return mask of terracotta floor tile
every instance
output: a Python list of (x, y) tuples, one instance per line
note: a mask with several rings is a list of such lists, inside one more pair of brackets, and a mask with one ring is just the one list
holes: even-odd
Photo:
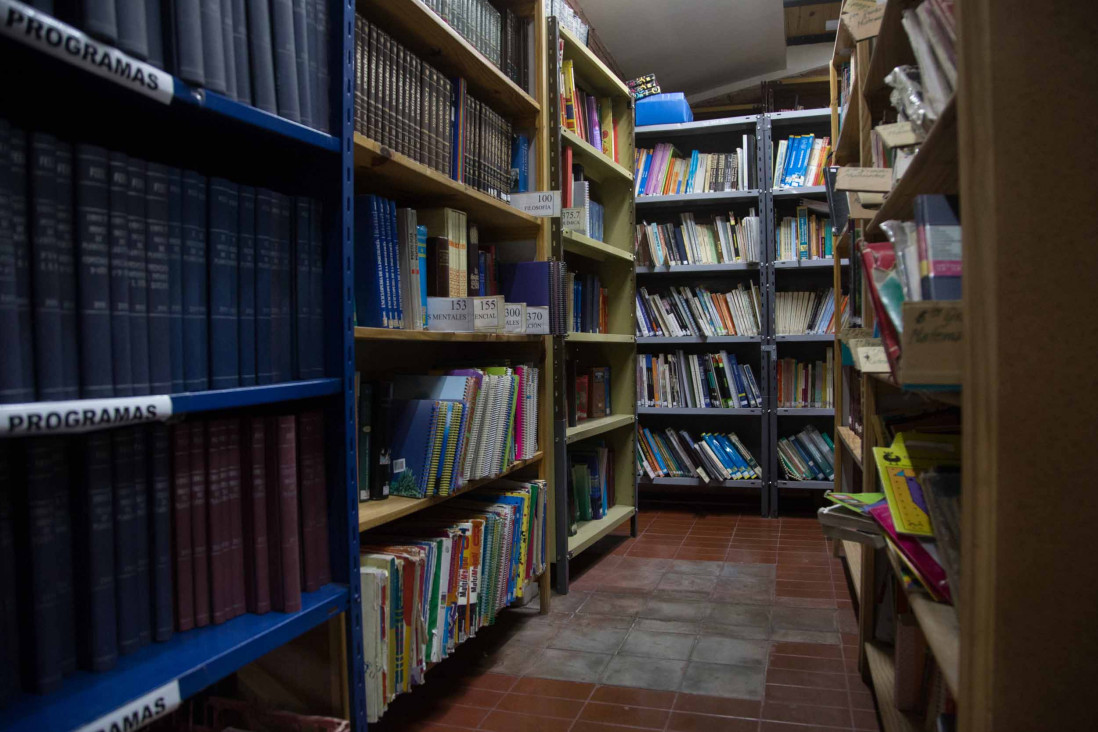
[(508, 675), (491, 673), (485, 673), (478, 675), (471, 675), (463, 679), (462, 683), (466, 686), (482, 689), (505, 692), (510, 690), (520, 678)]
[(595, 702), (662, 709), (671, 709), (677, 696), (675, 692), (612, 686), (598, 686), (589, 700)]
[(854, 730), (871, 730), (875, 731), (879, 729), (877, 714), (873, 709), (868, 710), (852, 709), (853, 723)]
[(774, 668), (768, 670), (765, 681), (769, 684), (777, 684), (841, 690), (848, 688), (845, 674), (837, 674), (819, 673), (796, 670)]
[(491, 711), (480, 725), (480, 729), (495, 732), (567, 732), (573, 723), (573, 719), (566, 719), (550, 717), (542, 717), (503, 711)]
[(716, 717), (707, 715), (683, 712), (672, 712), (666, 728), (669, 732), (757, 732), (759, 723), (757, 719), (745, 719), (726, 717)]
[(748, 718), (757, 719), (760, 713), (762, 702), (754, 700), (719, 697), (694, 694), (680, 693), (675, 700), (673, 708), (677, 711), (719, 716)]
[(571, 720), (577, 717), (584, 705), (584, 701), (537, 695), (508, 693), (495, 709), (503, 711), (551, 717), (557, 717)]
[(487, 709), (456, 705), (450, 706), (441, 706), (424, 715), (421, 721), (467, 728), (475, 728), (491, 713)]
[(576, 700), (586, 700), (595, 688), (595, 684), (533, 677), (525, 677), (518, 680), (512, 689), (510, 693), (525, 694), (530, 694), (556, 698)]
[(588, 702), (583, 709), (579, 719), (607, 724), (617, 724), (648, 729), (663, 729), (670, 713), (668, 709), (662, 709), (595, 702)]
[(842, 648), (831, 645), (789, 642), (774, 643), (772, 650), (772, 655), (781, 655), (804, 656), (820, 658), (842, 659)]
[[(577, 720), (570, 729), (570, 732), (629, 732), (638, 728), (631, 728), (614, 725), (605, 724), (583, 720)], [(524, 732), (521, 730), (516, 730), (516, 732)]]
[(842, 727), (850, 727), (852, 723), (849, 707), (835, 707), (813, 706), (803, 704), (766, 701), (763, 706), (761, 718), (769, 720), (789, 722), (799, 724), (814, 724), (823, 726)]
[(772, 684), (767, 684), (764, 696), (766, 702), (777, 702), (823, 706), (848, 707), (848, 702), (846, 696), (842, 691), (829, 689), (820, 689)]

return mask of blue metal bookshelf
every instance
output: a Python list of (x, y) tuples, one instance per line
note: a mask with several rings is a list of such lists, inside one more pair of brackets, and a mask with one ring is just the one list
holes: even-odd
[[(347, 691), (352, 729), (361, 732), (366, 729), (360, 586), (358, 580), (358, 512), (355, 451), (352, 200), (354, 195), (352, 133), (354, 67), (352, 57), (355, 0), (328, 0), (331, 135), (171, 78), (171, 94), (155, 100), (68, 59), (60, 60), (50, 50), (6, 37), (0, 40), (0, 54), (26, 62), (30, 70), (19, 83), (46, 86), (61, 96), (87, 95), (113, 110), (110, 123), (119, 135), (130, 135), (137, 150), (155, 150), (248, 182), (319, 199), (324, 206), (324, 378), (260, 386), (170, 395), (173, 417), (313, 400), (324, 411), (332, 583), (302, 597), (302, 610), (292, 613), (244, 614), (219, 625), (174, 634), (169, 642), (153, 643), (119, 659), (115, 668), (105, 672), (77, 672), (66, 677), (58, 691), (43, 695), (21, 693), (0, 709), (0, 728), (6, 732), (79, 730), (151, 692), (176, 685), (181, 701), (341, 614), (345, 614)], [(0, 114), (15, 111), (62, 134), (77, 136), (96, 125), (93, 116), (58, 114), (48, 100), (30, 103), (15, 93), (0, 103)]]

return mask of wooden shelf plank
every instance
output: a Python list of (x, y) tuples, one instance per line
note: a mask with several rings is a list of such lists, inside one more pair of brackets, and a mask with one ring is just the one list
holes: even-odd
[(537, 463), (542, 459), (544, 453), (538, 452), (527, 460), (517, 462), (505, 471), (496, 476), (469, 482), (455, 493), (448, 496), (435, 496), (419, 499), (400, 496), (391, 496), (385, 500), (359, 503), (359, 532), (366, 531), (464, 494), (479, 487), (489, 484), (518, 470)]
[(870, 642), (865, 644), (865, 650), (884, 732), (920, 732), (923, 728), (923, 718), (913, 714), (902, 712), (895, 707), (894, 698), (895, 668), (893, 658), (890, 651), (874, 642)]
[(840, 426), (837, 430), (843, 443), (859, 468), (863, 468), (862, 451), (862, 440), (851, 428), (844, 426)]
[(717, 191), (660, 195), (640, 195), (635, 198), (635, 206), (663, 206), (667, 207), (685, 205), (698, 205), (719, 204), (740, 201), (753, 203), (757, 200), (759, 192), (756, 188), (747, 190)]
[(564, 41), (564, 59), (572, 61), (574, 74), (583, 82), (583, 86), (600, 95), (631, 98), (628, 87), (584, 44), (573, 34), (561, 25), (559, 34)]
[(565, 251), (599, 261), (613, 261), (632, 262), (634, 258), (633, 253), (579, 233), (564, 229), (562, 236)]
[(568, 537), (568, 557), (572, 558), (611, 532), (635, 514), (636, 510), (633, 506), (616, 505), (609, 508), (606, 515), (601, 519), (579, 523), (577, 534)]
[(632, 172), (613, 160), (569, 130), (561, 128), (562, 143), (569, 145), (573, 149), (574, 163), (584, 164), (584, 174), (601, 183), (632, 183), (633, 177)]
[(433, 206), (449, 206), (466, 212), (471, 223), (498, 230), (512, 230), (532, 233), (538, 229), (541, 220), (522, 212), (503, 201), (458, 182), (446, 175), (395, 151), (359, 133), (354, 133), (354, 154), (356, 174), (367, 175), (370, 183), (378, 183), (377, 189), (389, 195), (404, 195)]
[(526, 121), (534, 120), (540, 110), (540, 104), (477, 50), (452, 27), (420, 0), (387, 0), (366, 5), (369, 18), (378, 20), (384, 28), (424, 60), (450, 76), (460, 76), (466, 79), (471, 94), (502, 114)]
[(959, 695), (960, 631), (958, 615), (954, 606), (937, 602), (921, 591), (913, 591), (907, 595), (917, 621), (928, 644), (948, 688), (955, 698)]
[[(889, 0), (885, 7), (870, 63), (866, 73), (863, 92), (866, 97), (876, 95), (885, 89), (884, 77), (898, 66), (916, 63), (907, 35), (902, 26), (902, 12), (919, 4), (920, 0)], [(887, 103), (887, 94), (882, 94), (883, 100)]]
[(355, 327), (354, 331), (355, 341), (374, 341), (451, 342), (537, 342), (546, 337), (541, 335), (462, 332), (430, 331), (420, 331), (367, 327)]
[(635, 337), (630, 334), (597, 333), (577, 332), (569, 332), (566, 336), (566, 341), (571, 342), (608, 343), (618, 343), (631, 344), (635, 342)]
[(862, 594), (861, 581), (862, 549), (863, 545), (856, 542), (848, 541), (843, 540), (842, 546), (855, 594), (860, 604)]
[(585, 439), (625, 426), (633, 424), (635, 418), (633, 414), (619, 414), (596, 419), (589, 419), (581, 422), (576, 426), (567, 428), (566, 444), (570, 444), (579, 440)]

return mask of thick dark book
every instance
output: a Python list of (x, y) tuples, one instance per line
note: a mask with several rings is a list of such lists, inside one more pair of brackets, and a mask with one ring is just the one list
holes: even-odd
[(71, 441), (60, 439), (52, 442), (58, 467), (54, 479), (57, 485), (52, 519), (54, 527), (57, 562), (55, 582), (59, 609), (59, 622), (55, 631), (60, 635), (62, 652), (61, 661), (62, 672), (67, 675), (76, 670), (77, 664), (73, 568), (72, 522), (70, 466), (73, 457), (70, 450)]
[(307, 71), (309, 99), (309, 105), (311, 125), (316, 129), (325, 130), (327, 125), (322, 124), (319, 100), (321, 95), (318, 87), (319, 77), (319, 45), (321, 41), (318, 28), (319, 21), (318, 12), (319, 6), (323, 4), (318, 0), (304, 0), (307, 56)]
[(171, 517), (172, 489), (172, 444), (168, 426), (162, 423), (149, 426), (149, 478), (148, 482), (149, 534), (152, 622), (153, 640), (163, 643), (172, 637), (174, 625), (172, 555), (172, 521)]
[(329, 35), (330, 25), (327, 0), (313, 0), (316, 14), (317, 52), (317, 57), (318, 72), (315, 80), (316, 84), (313, 95), (315, 104), (318, 111), (314, 118), (314, 125), (326, 133), (331, 131), (331, 99), (329, 61)]
[(129, 230), (128, 211), (129, 185), (128, 158), (125, 154), (111, 151), (109, 155), (109, 198), (110, 206), (108, 235), (110, 262), (109, 276), (111, 317), (110, 321), (112, 370), (115, 396), (133, 396), (133, 389), (130, 340)]
[(107, 43), (116, 44), (118, 40), (118, 30), (115, 0), (81, 0), (81, 14), (79, 26), (88, 34)]
[(302, 589), (306, 592), (315, 592), (321, 585), (320, 555), (327, 553), (324, 538), (319, 535), (319, 513), (324, 510), (323, 489), (319, 482), (323, 472), (323, 449), (316, 442), (322, 439), (321, 434), (323, 417), (319, 411), (311, 411), (297, 415), (298, 499), (301, 530), (300, 545), (301, 549)]
[(191, 425), (190, 459), (191, 521), (192, 536), (191, 540), (194, 596), (194, 625), (199, 628), (210, 624), (210, 562), (207, 526), (207, 424), (199, 420)]
[(256, 384), (256, 191), (251, 186), (239, 186), (237, 238), (238, 246), (238, 328), (239, 386), (251, 386)]
[(264, 417), (242, 419), (241, 440), (242, 517), (243, 524), (244, 576), (245, 603), (247, 612), (258, 614), (266, 613), (271, 609), (268, 541), (267, 530), (266, 455), (266, 434)]
[(293, 344), (293, 272), (292, 252), (293, 226), (292, 198), (279, 193), (274, 193), (275, 204), (274, 208), (276, 225), (276, 263), (273, 272), (274, 292), (273, 315), (274, 320), (272, 356), (275, 364), (275, 383), (282, 383), (292, 380), (294, 355)]
[(191, 424), (181, 423), (172, 427), (172, 499), (173, 503), (172, 524), (172, 557), (174, 564), (174, 592), (176, 627), (181, 632), (192, 629), (195, 624), (195, 614), (194, 599), (195, 595), (192, 553), (191, 466)]
[(145, 395), (150, 393), (147, 259), (146, 210), (146, 166), (144, 161), (131, 157), (128, 163), (128, 195), (127, 210), (128, 228), (130, 331), (131, 372), (134, 395)]
[(30, 304), (30, 262), (27, 219), (26, 133), (0, 118), (0, 340), (5, 344), (0, 358), (0, 404), (35, 401), (32, 330)]
[(56, 226), (61, 334), (61, 365), (63, 389), (58, 398), (65, 399), (80, 399), (79, 346), (77, 335), (77, 299), (75, 259), (73, 146), (68, 143), (58, 140), (56, 159)]
[(427, 281), (428, 295), (432, 297), (448, 297), (450, 288), (449, 259), (449, 253), (450, 247), (449, 240), (443, 237), (429, 237), (427, 241)]
[(205, 79), (204, 85), (207, 89), (226, 94), (227, 88), (221, 10), (221, 0), (199, 0), (201, 17), (201, 47), (203, 54), (203, 64)]
[(62, 367), (62, 335), (60, 294), (59, 253), (57, 230), (57, 140), (52, 135), (37, 132), (30, 134), (30, 198), (28, 211), (30, 220), (33, 293), (35, 372), (38, 400), (55, 400), (64, 398), (67, 392)]
[(295, 418), (291, 415), (272, 418), (267, 424), (267, 477), (268, 537), (272, 609), (282, 612), (296, 612), (301, 610), (301, 574), (299, 528), (297, 501), (297, 470)]
[(146, 60), (149, 52), (148, 43), (148, 27), (146, 15), (146, 5), (144, 0), (126, 0), (116, 3), (118, 34), (117, 44), (119, 48), (137, 59)]
[(309, 366), (305, 378), (322, 378), (324, 373), (324, 275), (323, 232), (323, 205), (319, 200), (313, 199), (311, 205), (310, 224), (311, 228), (310, 241), (310, 261), (311, 295), (309, 331), (310, 338), (309, 353)]
[(238, 192), (236, 184), (222, 178), (210, 178), (208, 200), (209, 208), (209, 293), (210, 387), (214, 389), (232, 388), (239, 386), (239, 352), (237, 326), (238, 302), (238, 246), (237, 237), (238, 215)]
[(16, 520), (16, 549), (19, 596), (20, 657), (24, 688), (37, 693), (48, 693), (59, 688), (63, 676), (64, 634), (61, 629), (64, 614), (61, 607), (60, 564), (71, 560), (61, 556), (58, 544), (56, 512), (59, 492), (66, 489), (59, 480), (64, 459), (63, 450), (59, 448), (60, 438), (32, 438), (21, 446), (25, 456), (23, 472), (16, 484), (22, 486), (21, 501)]
[(200, 391), (209, 389), (207, 325), (206, 179), (194, 171), (183, 171), (183, 325), (184, 347), (183, 351), (184, 383), (186, 391)]
[(132, 653), (140, 647), (138, 635), (138, 596), (142, 589), (137, 576), (137, 541), (142, 528), (136, 521), (134, 466), (134, 433), (137, 428), (121, 428), (111, 432), (114, 520), (114, 566), (118, 649), (121, 654)]
[(311, 291), (312, 284), (311, 271), (312, 258), (311, 247), (310, 200), (305, 197), (294, 197), (293, 280), (294, 317), (292, 322), (294, 341), (294, 375), (300, 379), (306, 378), (310, 370), (311, 350), (312, 345), (310, 337), (312, 296)]
[(292, 0), (271, 0), (270, 4), (273, 52), (276, 88), (277, 111), (279, 115), (296, 122), (302, 122), (295, 47), (294, 10)]
[(252, 95), (250, 79), (250, 69), (247, 34), (247, 19), (245, 9), (245, 0), (231, 0), (233, 27), (233, 40), (232, 49), (234, 57), (234, 67), (236, 78), (236, 91), (237, 99), (242, 103), (252, 105)]
[(393, 381), (378, 381), (373, 385), (373, 407), (371, 419), (369, 500), (381, 500), (389, 498), (392, 469), (390, 457), (390, 444), (389, 428), (392, 408), (393, 390)]
[(103, 398), (113, 396), (111, 340), (109, 227), (110, 215), (108, 154), (105, 148), (79, 143), (75, 149), (75, 185), (76, 289), (78, 300), (80, 396), (84, 398)]
[(148, 353), (150, 390), (151, 394), (167, 394), (172, 392), (172, 378), (170, 252), (170, 212), (169, 169), (162, 164), (148, 163), (146, 171), (146, 238), (147, 325)]
[(312, 85), (309, 67), (309, 38), (306, 5), (307, 0), (292, 0), (293, 26), (294, 45), (298, 91), (300, 122), (307, 126), (313, 126), (312, 115)]
[(20, 689), (19, 662), (20, 641), (18, 600), (20, 595), (19, 579), (16, 567), (16, 531), (15, 488), (16, 472), (13, 464), (14, 452), (11, 448), (12, 441), (1, 441), (0, 446), (0, 708), (17, 695)]
[(209, 577), (211, 622), (216, 625), (229, 620), (231, 608), (230, 583), (228, 552), (230, 538), (228, 534), (229, 524), (226, 518), (228, 488), (225, 473), (225, 452), (227, 440), (227, 420), (210, 420), (207, 431), (208, 445), (206, 471), (207, 496), (206, 505), (206, 518), (210, 573)]
[[(165, 29), (161, 6), (164, 0), (144, 0), (146, 7), (146, 21), (148, 41), (148, 62), (161, 69), (167, 69), (165, 46)], [(170, 12), (170, 4), (164, 3), (168, 8)]]
[(132, 429), (133, 453), (134, 514), (135, 533), (134, 548), (137, 584), (140, 589), (130, 600), (136, 607), (136, 621), (140, 646), (148, 645), (152, 641), (150, 535), (149, 531), (151, 510), (149, 499), (150, 472), (149, 467), (149, 435), (147, 426), (140, 426)]
[(222, 40), (222, 48), (224, 60), (226, 89), (226, 94), (229, 98), (239, 101), (237, 86), (237, 77), (234, 32), (234, 25), (232, 9), (233, 0), (220, 0), (221, 11), (220, 9)]
[(171, 393), (177, 393), (185, 391), (184, 367), (183, 284), (183, 179), (181, 170), (170, 166), (168, 173), (168, 272), (169, 298), (169, 326), (171, 385)]
[(239, 419), (229, 419), (227, 423), (227, 442), (225, 454), (225, 476), (228, 494), (227, 510), (229, 545), (231, 618), (244, 614), (246, 603), (245, 595), (244, 542), (242, 508), (242, 459), (241, 424)]
[(274, 383), (275, 370), (273, 351), (274, 336), (273, 331), (275, 300), (275, 269), (277, 262), (277, 224), (275, 216), (275, 201), (273, 192), (261, 188), (256, 191), (255, 317), (256, 321), (256, 383), (261, 385)]
[(251, 65), (251, 77), (254, 106), (264, 111), (274, 114), (279, 112), (276, 94), (274, 59), (271, 38), (272, 34), (270, 0), (246, 0), (248, 47)]
[(185, 81), (201, 86), (205, 85), (205, 68), (203, 54), (201, 0), (173, 0), (174, 36), (173, 46), (175, 61), (173, 72)]

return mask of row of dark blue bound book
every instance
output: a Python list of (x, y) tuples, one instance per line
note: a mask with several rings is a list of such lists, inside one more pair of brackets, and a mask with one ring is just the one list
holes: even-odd
[(81, 30), (96, 39), (193, 84), (224, 94), (232, 99), (326, 132), (330, 131), (329, 58), (336, 55), (329, 52), (331, 28), (328, 0), (113, 0), (31, 0), (27, 4)]
[(0, 441), (0, 656), (0, 706), (23, 690), (42, 694), (57, 690), (74, 670), (105, 671), (115, 666), (119, 657), (191, 629), (223, 623), (245, 613), (296, 612), (302, 608), (302, 592), (314, 592), (332, 580), (329, 555), (323, 413), (317, 410), (293, 414), (252, 415), (120, 428), (79, 436)]
[(320, 203), (156, 163), (94, 145), (68, 142), (0, 120), (0, 375), (0, 403), (178, 393), (323, 377), (323, 214)]

